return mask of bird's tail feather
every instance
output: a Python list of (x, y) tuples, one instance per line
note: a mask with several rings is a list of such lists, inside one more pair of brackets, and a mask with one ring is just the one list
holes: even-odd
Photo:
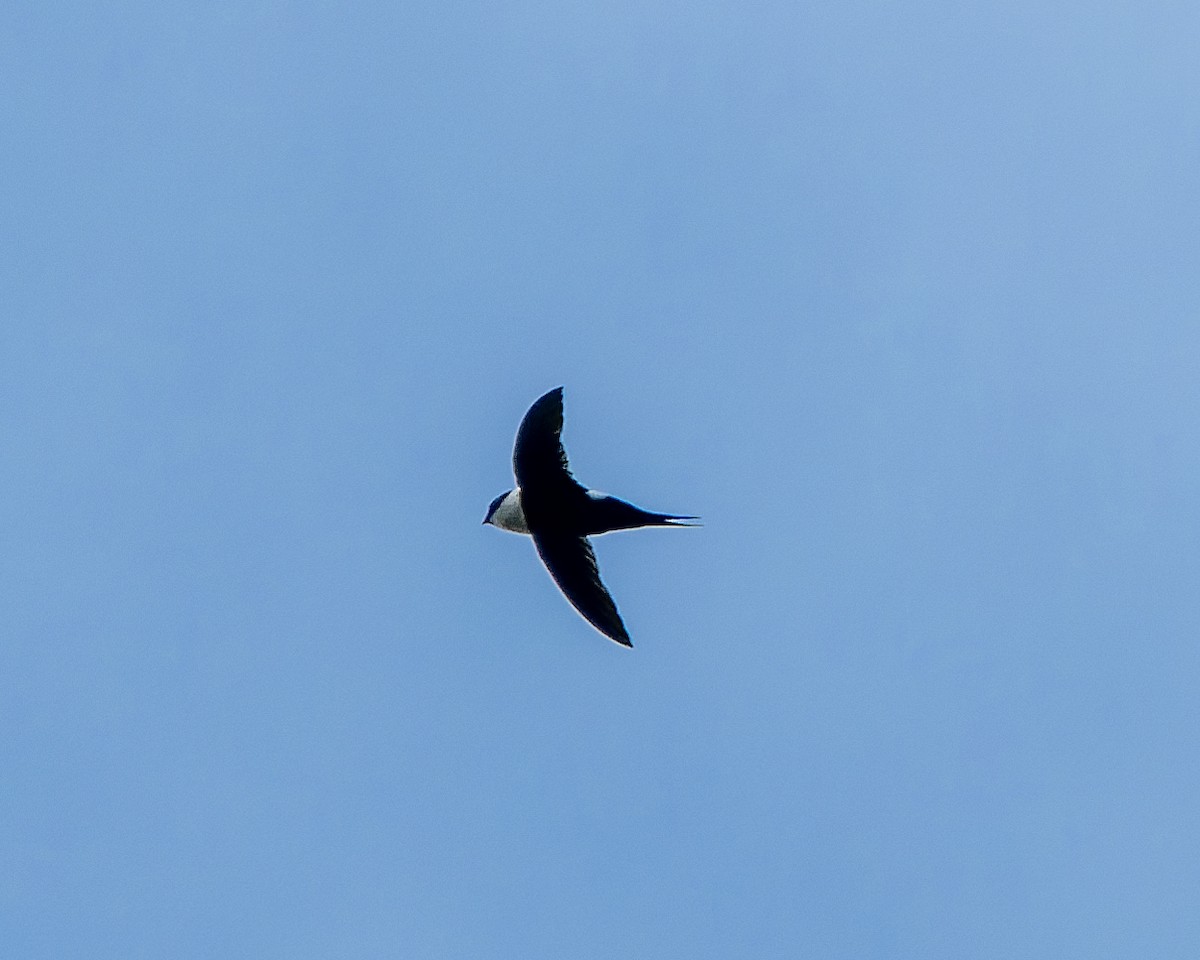
[(703, 526), (699, 517), (683, 515), (663, 515), (656, 515), (655, 520), (655, 525), (696, 527)]

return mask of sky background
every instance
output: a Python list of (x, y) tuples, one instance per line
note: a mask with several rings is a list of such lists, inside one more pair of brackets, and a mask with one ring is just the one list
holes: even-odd
[[(1192, 2), (606, 2), (7, 2), (0, 10), (0, 937), (10, 958), (1088, 958), (1200, 956), (1200, 180), (1200, 9)], [(636, 644), (625, 651), (587, 627), (552, 585), (528, 541), (479, 525), (490, 499), (511, 486), (511, 438), (531, 401), (565, 384), (565, 442), (578, 479), (653, 509), (703, 515), (703, 529), (616, 534), (597, 541), (598, 560)]]

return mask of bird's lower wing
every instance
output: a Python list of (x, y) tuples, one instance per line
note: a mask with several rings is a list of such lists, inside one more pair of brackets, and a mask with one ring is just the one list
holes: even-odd
[(578, 612), (601, 633), (619, 644), (633, 646), (612, 598), (601, 581), (594, 552), (587, 538), (555, 535), (545, 536), (534, 534), (533, 539), (542, 561), (561, 590)]

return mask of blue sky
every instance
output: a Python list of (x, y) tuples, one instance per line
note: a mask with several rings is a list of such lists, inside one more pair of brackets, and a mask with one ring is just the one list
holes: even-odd
[[(333, 3), (266, 0), (252, 3), (5, 4), (0, 14), (0, 223), (0, 607), (0, 914), (7, 955), (24, 958), (393, 957), (1195, 957), (1200, 951), (1200, 564), (1197, 559), (1200, 393), (1200, 52), (1194, 3), (1031, 4)], [(479, 524), (489, 500), (510, 486), (511, 438), (529, 402), (559, 383), (566, 386), (566, 444), (579, 479), (653, 509), (702, 514), (704, 529), (617, 534), (597, 541), (600, 564), (635, 642), (627, 652), (594, 633), (556, 592), (529, 543)]]

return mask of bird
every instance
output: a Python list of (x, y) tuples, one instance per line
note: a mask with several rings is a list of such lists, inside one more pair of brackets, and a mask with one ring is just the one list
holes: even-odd
[(630, 636), (611, 596), (601, 580), (595, 554), (588, 537), (615, 531), (650, 526), (695, 526), (699, 517), (649, 512), (614, 496), (584, 487), (573, 478), (561, 440), (563, 424), (563, 386), (546, 393), (533, 403), (519, 425), (514, 445), (513, 466), (517, 486), (493, 499), (482, 522), (506, 531), (531, 536), (541, 560), (564, 595), (584, 619), (605, 636), (621, 646), (632, 647)]

